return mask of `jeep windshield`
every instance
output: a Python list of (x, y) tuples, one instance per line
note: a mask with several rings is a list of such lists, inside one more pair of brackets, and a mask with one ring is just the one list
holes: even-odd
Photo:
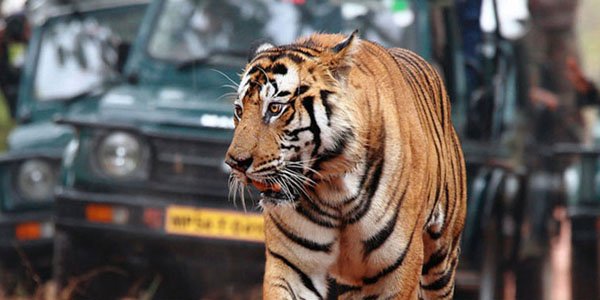
[(119, 50), (126, 49), (136, 35), (138, 27), (145, 10), (145, 4), (136, 6), (118, 7), (96, 11), (70, 14), (50, 19), (44, 26), (37, 63), (34, 82), (34, 95), (39, 101), (67, 100), (80, 97), (102, 88), (107, 82), (115, 79), (117, 75), (117, 66), (120, 54)]
[(254, 0), (165, 0), (151, 37), (147, 46), (148, 53), (156, 59), (171, 61), (181, 68), (196, 64), (214, 63), (243, 64), (245, 61), (231, 59), (236, 57), (244, 59), (251, 44), (261, 39), (275, 44), (285, 44), (294, 41), (297, 37), (317, 31), (326, 32), (341, 32), (348, 33), (359, 28), (361, 37), (378, 42), (386, 46), (399, 46), (415, 49), (414, 19), (398, 23), (398, 12), (384, 5), (384, 1), (353, 1), (276, 1)]

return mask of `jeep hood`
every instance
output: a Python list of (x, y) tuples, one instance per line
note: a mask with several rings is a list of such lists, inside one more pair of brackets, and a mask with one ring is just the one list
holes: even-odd
[(41, 150), (56, 149), (61, 152), (65, 145), (66, 146), (73, 136), (73, 130), (68, 126), (55, 124), (51, 122), (39, 122), (16, 127), (11, 133), (8, 138), (8, 147), (11, 152), (33, 152)]
[(54, 151), (61, 151), (68, 143), (71, 140), (74, 133), (72, 127), (54, 123), (54, 119), (63, 119), (76, 118), (87, 119), (92, 118), (96, 114), (100, 95), (93, 95), (71, 103), (61, 103), (66, 106), (61, 111), (41, 120), (29, 123), (19, 124), (11, 131), (8, 137), (8, 148), (10, 152), (15, 153), (19, 152)]
[(178, 87), (137, 85), (125, 85), (113, 89), (101, 99), (99, 107), (99, 117), (104, 121), (126, 122), (135, 125), (152, 124), (157, 125), (208, 128), (233, 129), (232, 108), (232, 103), (222, 96), (227, 92), (222, 88), (194, 90)]

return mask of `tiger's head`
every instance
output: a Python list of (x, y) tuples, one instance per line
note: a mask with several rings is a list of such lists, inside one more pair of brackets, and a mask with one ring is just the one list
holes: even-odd
[(321, 34), (302, 39), (293, 44), (281, 46), (264, 44), (257, 48), (242, 74), (234, 107), (235, 132), (226, 156), (226, 163), (231, 167), (233, 181), (244, 185), (252, 184), (261, 191), (263, 200), (274, 203), (294, 202), (316, 184), (349, 167), (356, 120), (352, 120), (352, 107), (344, 103), (344, 98), (349, 96), (347, 90), (347, 76), (353, 64), (353, 55), (360, 43), (355, 32), (348, 36)]

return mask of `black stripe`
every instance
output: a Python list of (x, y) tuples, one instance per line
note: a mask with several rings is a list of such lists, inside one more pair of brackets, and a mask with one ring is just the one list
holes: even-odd
[(381, 153), (379, 159), (374, 167), (374, 171), (366, 187), (366, 194), (363, 198), (363, 200), (359, 206), (352, 210), (351, 215), (347, 221), (349, 224), (353, 224), (357, 222), (367, 213), (370, 208), (374, 195), (378, 189), (381, 178), (383, 171), (384, 162), (383, 153)]
[(361, 175), (359, 185), (359, 192), (356, 194), (347, 198), (342, 201), (343, 204), (346, 205), (354, 201), (365, 189), (365, 185), (370, 177), (369, 176), (371, 170), (375, 161), (370, 159), (367, 159), (365, 163), (365, 167), (363, 172)]
[(303, 94), (308, 91), (309, 87), (308, 85), (300, 85), (295, 91), (293, 97), (296, 97)]
[(426, 285), (421, 285), (421, 288), (427, 290), (438, 290), (442, 289), (448, 285), (448, 284), (451, 280), (457, 260), (456, 256), (452, 262), (451, 266), (446, 271), (446, 273), (435, 281), (430, 284)]
[(328, 282), (328, 289), (327, 300), (336, 300), (342, 295), (349, 292), (356, 291), (360, 291), (361, 287), (357, 286), (347, 285), (339, 283), (334, 279), (330, 277), (329, 276), (327, 280)]
[(422, 270), (422, 275), (426, 275), (429, 271), (437, 266), (443, 262), (447, 256), (447, 252), (444, 248), (440, 248), (430, 256), (428, 261), (423, 265)]
[[(401, 206), (404, 200), (404, 198), (408, 189), (408, 180), (402, 180), (402, 185), (398, 186), (398, 185), (394, 186), (394, 190), (391, 199), (398, 199), (398, 201), (396, 204), (396, 208), (394, 209), (400, 209)], [(393, 201), (388, 201), (384, 209), (384, 214), (380, 217), (382, 218), (388, 210), (393, 203)], [(402, 168), (398, 173), (399, 177), (400, 178), (401, 178), (404, 172), (404, 165), (403, 163)], [(397, 196), (399, 191), (401, 191), (401, 196), (398, 198)]]
[(448, 290), (439, 298), (441, 299), (445, 299), (452, 295), (452, 294), (454, 291), (454, 284), (452, 284)]
[[(260, 166), (253, 172), (257, 173), (261, 173), (267, 171), (271, 171), (277, 169), (278, 167), (274, 165), (269, 165), (271, 166), (263, 167), (261, 168)], [(262, 164), (263, 165), (273, 162), (273, 160), (269, 160), (271, 161), (267, 161)]]
[[(278, 52), (274, 53), (266, 55), (266, 57), (272, 62), (276, 61), (277, 60), (283, 56), (283, 53), (281, 52)], [(266, 52), (264, 53), (266, 54)]]
[[(437, 135), (431, 139), (434, 141), (434, 146), (438, 160), (438, 172), (442, 170), (440, 159), (444, 157), (442, 154), (443, 150), (443, 145), (441, 145), (442, 135), (439, 131), (435, 121), (438, 120), (437, 115), (432, 115), (433, 112), (429, 105), (433, 106), (433, 110), (436, 110), (435, 98), (434, 103), (430, 103), (425, 99), (425, 95), (429, 95), (434, 96), (431, 85), (427, 78), (423, 79), (423, 77), (427, 77), (423, 70), (428, 65), (421, 60), (416, 59), (412, 54), (407, 57), (402, 56), (401, 58), (405, 64), (410, 66), (412, 68), (407, 68), (406, 74), (411, 76), (405, 76), (409, 82), (411, 89), (415, 92), (415, 96), (419, 97), (421, 118), (424, 122), (426, 119), (433, 124), (433, 132), (429, 133)], [(442, 235), (444, 228), (443, 226), (438, 233), (429, 228), (427, 230), (428, 233), (433, 240), (439, 239)], [(425, 81), (430, 90), (429, 93), (425, 93), (423, 86), (417, 83), (417, 80)], [(444, 216), (447, 216), (448, 204), (448, 193), (446, 190), (446, 199)], [(439, 189), (437, 189), (435, 203), (439, 202), (440, 198), (438, 198)], [(440, 177), (444, 174), (437, 174), (438, 183), (444, 179)], [(428, 218), (428, 219), (432, 216), (433, 210)], [(434, 210), (436, 205), (434, 203)]]
[(318, 126), (314, 112), (314, 97), (310, 96), (302, 98), (302, 103), (310, 119), (310, 123), (309, 128), (313, 135), (314, 144), (314, 148), (311, 157), (315, 157), (320, 147), (321, 143), (320, 133), (321, 133), (320, 127)]
[(291, 94), (291, 92), (287, 91), (283, 91), (283, 90), (281, 91), (275, 96), (279, 97), (283, 97), (287, 96)]
[(292, 288), (291, 285), (287, 280), (288, 279), (283, 278), (282, 279), (285, 283), (287, 287), (291, 293), (293, 297), (293, 300), (297, 299), (295, 293)]
[(325, 299), (330, 300), (337, 300), (339, 295), (337, 289), (337, 284), (336, 280), (330, 277), (327, 277), (327, 284), (328, 282), (327, 289), (327, 295)]
[(442, 232), (437, 232), (433, 231), (430, 227), (429, 229), (428, 227), (427, 232), (432, 240), (436, 240), (440, 238), (442, 236)]
[(289, 58), (289, 59), (298, 64), (304, 63), (305, 59), (300, 55), (303, 55), (299, 52), (300, 53), (286, 52), (277, 52), (273, 53), (268, 51), (263, 52), (253, 59), (253, 62), (261, 59), (265, 58), (269, 59), (272, 63), (283, 57)]
[(290, 137), (289, 141), (299, 141), (299, 133), (304, 132), (302, 131), (307, 131), (311, 129), (310, 127), (301, 127), (303, 128), (298, 128), (291, 131), (287, 130), (284, 130), (283, 133), (288, 136)]
[(254, 74), (255, 73), (260, 71), (259, 67), (255, 65), (256, 66), (252, 66), (252, 68), (247, 72), (247, 76), (250, 76)]
[(342, 154), (346, 148), (348, 143), (350, 139), (354, 138), (355, 136), (351, 129), (347, 129), (341, 133), (337, 140), (334, 142), (335, 146), (333, 149), (325, 149), (324, 153), (320, 154), (315, 162), (312, 167), (314, 169), (318, 171), (321, 169), (322, 164), (328, 161), (336, 158)]
[(396, 64), (405, 76), (405, 77), (409, 82), (410, 89), (415, 93), (415, 97), (419, 98), (419, 103), (425, 103), (429, 102), (422, 99), (425, 94), (423, 90), (421, 85), (417, 82), (423, 81), (423, 73), (420, 66), (418, 61), (407, 51), (402, 51), (400, 52), (396, 52), (396, 55), (393, 55)]
[[(434, 96), (432, 95), (433, 91), (426, 93), (424, 89), (424, 85), (417, 82), (429, 83), (424, 77), (427, 77), (423, 70), (424, 66), (419, 64), (418, 60), (412, 59), (406, 59), (405, 62), (413, 68), (408, 68), (408, 72), (411, 76), (413, 80), (411, 87), (414, 92), (416, 97), (420, 99), (419, 103), (427, 107), (422, 107), (423, 111), (427, 113), (428, 121), (432, 126), (438, 138), (441, 136), (435, 121), (439, 121), (439, 119), (437, 111), (437, 107), (435, 99), (432, 100), (425, 96), (429, 95)], [(434, 146), (438, 147), (437, 142)], [(431, 114), (435, 114), (435, 116)]]
[(446, 115), (448, 98), (443, 87), (443, 83), (437, 71), (428, 63), (420, 57), (411, 51), (408, 51), (404, 49), (398, 49), (402, 51), (396, 53), (402, 52), (403, 56), (402, 57), (406, 62), (410, 62), (412, 65), (417, 64), (418, 66), (417, 70), (422, 72), (424, 81), (430, 86), (431, 94), (435, 110), (439, 112), (439, 120), (442, 125), (442, 129), (444, 132), (445, 119)]
[(421, 66), (424, 74), (424, 82), (428, 85), (432, 102), (433, 107), (436, 112), (437, 118), (442, 126), (442, 131), (444, 131), (443, 125), (445, 121), (444, 119), (445, 103), (445, 99), (441, 93), (442, 89), (435, 79), (441, 80), (434, 75), (436, 75), (431, 68), (430, 64), (423, 61)]
[[(372, 236), (365, 241), (363, 241), (364, 251), (364, 256), (365, 258), (373, 251), (379, 248), (389, 237), (394, 230), (397, 220), (399, 213), (399, 206), (395, 210), (395, 211), (393, 216), (378, 233)], [(394, 199), (390, 199), (391, 202)]]
[(294, 103), (293, 103), (290, 105), (289, 106), (292, 111), (289, 118), (285, 121), (284, 126), (288, 126), (294, 119), (297, 111), (296, 110)]
[(314, 51), (316, 51), (315, 47), (319, 47), (318, 46), (312, 39), (307, 39), (301, 43), (297, 43), (297, 45), (302, 46), (306, 48), (308, 48)]
[(308, 50), (313, 50), (311, 49), (305, 48), (293, 47), (295, 45), (291, 45), (293, 46), (288, 49), (295, 52), (301, 53), (301, 54), (311, 58), (316, 56), (314, 54), (309, 52)]
[(334, 228), (337, 226), (336, 225), (330, 222), (320, 219), (319, 219), (312, 214), (301, 205), (296, 206), (296, 211), (303, 216), (309, 221), (322, 227), (329, 228)]
[(274, 74), (280, 74), (284, 75), (287, 74), (288, 70), (286, 66), (280, 63), (276, 64), (274, 64), (271, 69)]
[[(369, 155), (369, 156), (365, 163), (365, 167), (364, 170), (361, 175), (360, 179), (359, 188), (359, 192), (356, 194), (347, 198), (342, 201), (343, 204), (346, 205), (352, 202), (359, 197), (365, 189), (365, 185), (367, 184), (367, 180), (370, 179), (370, 172), (373, 166), (373, 165), (376, 161), (376, 159), (372, 158), (375, 156), (370, 154)], [(371, 142), (371, 137), (372, 131), (368, 131), (367, 136), (367, 140)]]
[[(376, 283), (378, 280), (385, 276), (394, 271), (400, 266), (401, 266), (411, 246), (414, 234), (413, 232), (410, 239), (408, 243), (396, 261), (391, 265), (387, 267), (375, 275), (371, 277), (364, 277), (363, 279), (363, 283), (368, 285)], [(413, 230), (414, 232), (414, 227)]]
[(373, 294), (375, 295), (371, 295), (363, 297), (363, 300), (374, 300), (378, 299), (379, 295), (377, 294)]
[(283, 289), (288, 292), (288, 293), (292, 298), (290, 299), (295, 300), (297, 300), (297, 298), (291, 286), (287, 280), (285, 278), (281, 277), (279, 278), (277, 278), (285, 283), (285, 285), (280, 283), (276, 284), (273, 285), (273, 286), (282, 288)]
[(309, 51), (319, 52), (315, 50), (317, 49), (311, 49), (307, 47), (302, 47), (302, 45), (298, 44), (287, 44), (289, 45), (284, 45), (272, 48), (267, 49), (261, 52), (261, 54), (266, 53), (273, 55), (271, 54), (287, 54), (291, 53), (304, 55), (308, 57), (313, 57), (316, 55), (312, 53)]
[(289, 239), (293, 242), (305, 248), (313, 251), (317, 251), (321, 252), (330, 253), (333, 243), (324, 244), (320, 244), (310, 240), (308, 240), (293, 233), (289, 231), (280, 223), (279, 223), (275, 217), (271, 215), (271, 218), (276, 226), (279, 230), (281, 232)]
[(293, 264), (283, 256), (268, 249), (269, 253), (274, 257), (280, 260), (299, 275), (304, 286), (315, 294), (318, 298), (319, 299), (323, 299), (323, 298), (314, 285), (312, 281), (309, 276), (305, 274), (302, 270), (295, 265)]
[(256, 55), (250, 62), (251, 63), (253, 63), (265, 58), (267, 58), (271, 60), (271, 57), (276, 56), (277, 54), (278, 58), (281, 54), (276, 51), (266, 50), (265, 50)]
[(287, 146), (283, 144), (280, 144), (280, 148), (283, 149), (287, 150), (291, 150), (295, 152), (299, 152), (301, 148), (300, 146), (296, 146), (292, 145)]
[[(309, 204), (309, 208), (316, 212), (319, 215), (327, 217), (334, 219), (336, 219), (339, 217), (335, 215), (333, 215), (323, 210), (310, 198), (306, 197), (305, 199), (304, 197), (306, 203)], [(316, 199), (319, 200), (321, 199)]]
[(293, 50), (297, 52), (299, 52), (309, 57), (315, 57), (315, 55), (314, 54), (309, 52), (309, 50), (315, 51), (318, 55), (318, 51), (314, 50), (315, 49), (310, 49), (306, 48), (304, 49), (296, 47), (291, 50)]
[(320, 93), (322, 103), (325, 109), (326, 114), (328, 121), (328, 125), (330, 125), (332, 111), (331, 106), (328, 101), (328, 97), (334, 92), (326, 90), (321, 90)]
[(286, 57), (290, 59), (294, 62), (298, 64), (304, 63), (305, 59), (298, 55), (290, 53), (288, 53), (283, 56)]

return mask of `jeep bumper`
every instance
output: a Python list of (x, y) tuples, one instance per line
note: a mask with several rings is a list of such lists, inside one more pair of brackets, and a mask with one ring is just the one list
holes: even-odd
[(42, 212), (25, 212), (6, 214), (0, 215), (0, 264), (5, 268), (13, 270), (23, 268), (21, 267), (32, 268), (37, 272), (48, 273), (43, 270), (50, 269), (53, 253), (53, 240), (54, 230), (53, 219), (51, 211), (44, 211)]
[[(159, 273), (164, 279), (163, 284), (168, 290), (165, 295), (177, 295), (183, 299), (203, 297), (216, 290), (221, 291), (227, 290), (242, 294), (255, 287), (260, 288), (264, 267), (264, 252), (262, 218), (259, 214), (238, 212), (227, 208), (228, 200), (217, 201), (213, 199), (201, 203), (215, 204), (222, 201), (223, 205), (202, 206), (189, 199), (168, 199), (164, 196), (105, 194), (66, 190), (57, 193), (57, 235), (66, 236), (71, 249), (66, 249), (57, 281), (64, 283), (73, 276), (77, 276), (101, 266), (112, 265), (126, 271), (133, 278), (141, 274)], [(221, 225), (221, 230), (213, 230)]]

